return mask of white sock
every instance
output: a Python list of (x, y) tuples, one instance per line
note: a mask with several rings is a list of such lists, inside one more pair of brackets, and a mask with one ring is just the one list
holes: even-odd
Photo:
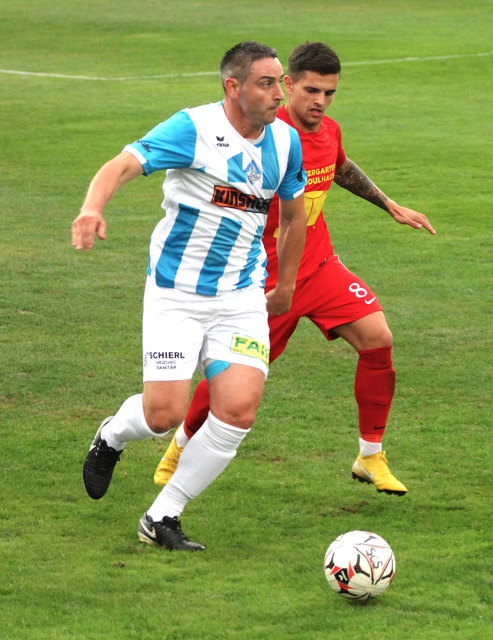
[(382, 443), (365, 441), (363, 438), (359, 438), (360, 455), (365, 456), (369, 456), (382, 451)]
[(159, 434), (152, 431), (145, 420), (142, 401), (142, 394), (137, 394), (127, 399), (121, 406), (116, 414), (103, 428), (101, 432), (101, 436), (109, 446), (119, 451), (123, 449), (128, 441), (147, 439), (153, 437), (164, 437), (168, 432)]
[(184, 423), (182, 423), (176, 430), (174, 435), (176, 442), (179, 447), (184, 448), (185, 446), (189, 441), (189, 439), (185, 431), (184, 427)]
[(181, 456), (176, 470), (169, 482), (162, 490), (147, 512), (152, 520), (159, 521), (165, 516), (173, 517), (180, 516), (188, 501), (196, 497), (201, 493), (217, 478), (233, 459), (241, 442), (250, 430), (241, 429), (230, 425), (219, 420), (209, 411), (208, 417), (201, 429), (190, 439)]

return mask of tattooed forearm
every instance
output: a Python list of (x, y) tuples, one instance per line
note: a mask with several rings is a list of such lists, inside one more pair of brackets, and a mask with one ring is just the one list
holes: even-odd
[(350, 191), (356, 195), (367, 200), (385, 210), (387, 210), (386, 204), (387, 197), (366, 175), (353, 161), (348, 158), (345, 163), (338, 168), (335, 175), (334, 180), (338, 185)]

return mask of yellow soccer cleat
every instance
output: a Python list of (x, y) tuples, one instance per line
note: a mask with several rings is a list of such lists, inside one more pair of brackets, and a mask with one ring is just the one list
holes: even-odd
[(177, 445), (176, 438), (174, 435), (173, 438), (157, 467), (154, 476), (154, 483), (160, 485), (166, 485), (176, 470), (183, 448)]
[(364, 456), (358, 455), (352, 467), (352, 477), (360, 482), (373, 483), (379, 492), (384, 492), (388, 494), (403, 495), (407, 494), (407, 489), (391, 472), (388, 466), (387, 460), (384, 452), (379, 452), (369, 456)]

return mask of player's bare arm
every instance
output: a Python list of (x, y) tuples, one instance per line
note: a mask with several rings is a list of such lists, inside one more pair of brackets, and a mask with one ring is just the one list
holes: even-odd
[(94, 246), (95, 236), (104, 241), (106, 235), (106, 223), (103, 216), (104, 208), (116, 191), (128, 181), (142, 174), (142, 167), (139, 161), (131, 154), (127, 152), (123, 152), (101, 167), (91, 182), (85, 199), (79, 214), (72, 224), (72, 245), (78, 250), (82, 249), (87, 250)]
[(401, 224), (406, 224), (416, 229), (425, 228), (432, 236), (436, 233), (428, 219), (424, 214), (399, 205), (384, 194), (353, 161), (348, 158), (337, 170), (335, 175), (334, 180), (338, 185), (350, 191), (356, 195), (372, 203), (386, 211), (392, 216), (395, 221)]
[(289, 310), (296, 283), (296, 278), (299, 265), (304, 246), (306, 233), (306, 217), (303, 194), (289, 201), (280, 200), (279, 233), (277, 242), (278, 264), (278, 279), (275, 287), (266, 294), (267, 300), (267, 310), (270, 315), (279, 315)]

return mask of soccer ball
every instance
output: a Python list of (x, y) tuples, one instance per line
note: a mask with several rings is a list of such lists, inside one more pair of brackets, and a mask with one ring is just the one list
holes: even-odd
[(324, 570), (329, 584), (334, 590), (347, 599), (364, 601), (382, 594), (387, 588), (394, 577), (396, 567), (395, 558), (391, 548), (385, 540), (375, 533), (355, 530), (342, 534), (331, 543), (326, 552), (324, 560)]

